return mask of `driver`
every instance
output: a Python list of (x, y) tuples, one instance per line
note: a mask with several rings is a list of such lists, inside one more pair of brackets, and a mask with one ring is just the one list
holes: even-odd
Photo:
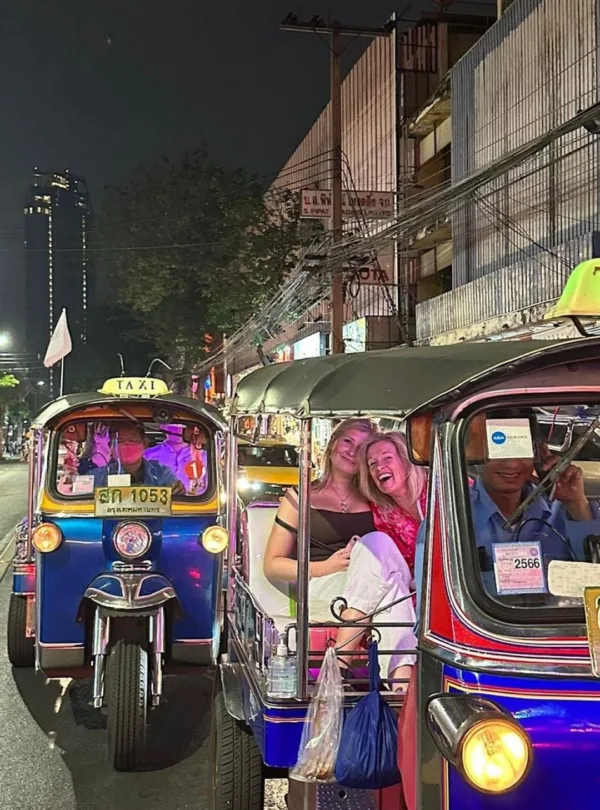
[(101, 487), (108, 486), (108, 476), (122, 473), (129, 474), (131, 478), (131, 485), (166, 486), (172, 488), (173, 495), (185, 494), (185, 488), (170, 469), (154, 460), (148, 460), (143, 457), (147, 446), (144, 428), (141, 424), (134, 422), (123, 422), (114, 426), (111, 430), (117, 441), (117, 451), (118, 460), (113, 460), (107, 465), (90, 471), (94, 478), (94, 487)]
[[(573, 464), (569, 465), (556, 480), (551, 499), (542, 493), (530, 504), (514, 527), (505, 526), (506, 522), (536, 485), (533, 459), (490, 460), (483, 465), (471, 491), (472, 513), (479, 561), (488, 591), (495, 592), (495, 579), (493, 575), (493, 551), (495, 544), (540, 541), (543, 560), (585, 560), (584, 541), (589, 534), (600, 534), (600, 513), (596, 504), (592, 506), (585, 496), (582, 470)], [(546, 473), (557, 461), (542, 447), (544, 457), (543, 468)]]
[[(492, 595), (498, 594), (494, 569), (494, 548), (499, 545), (517, 542), (540, 542), (544, 568), (550, 560), (585, 561), (584, 542), (587, 535), (600, 534), (600, 511), (597, 504), (591, 504), (585, 496), (583, 474), (580, 468), (572, 464), (565, 469), (556, 481), (550, 497), (542, 493), (530, 504), (514, 527), (505, 526), (506, 522), (537, 484), (533, 458), (490, 460), (479, 468), (479, 474), (470, 489), (473, 522), (479, 562), (486, 590)], [(416, 591), (420, 592), (427, 521), (422, 522), (417, 539), (415, 565)], [(560, 460), (549, 453), (546, 446), (540, 445), (543, 475)]]

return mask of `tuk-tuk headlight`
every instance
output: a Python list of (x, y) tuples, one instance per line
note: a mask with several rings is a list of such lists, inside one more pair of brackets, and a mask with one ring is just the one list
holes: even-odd
[(476, 722), (465, 734), (460, 751), (460, 761), (464, 775), (474, 787), (487, 793), (500, 794), (515, 788), (521, 781), (527, 772), (531, 758), (531, 745), (527, 734), (513, 721), (500, 717)]
[(57, 549), (61, 543), (63, 538), (62, 533), (58, 527), (54, 524), (48, 523), (42, 523), (36, 528), (32, 534), (32, 545), (39, 553), (48, 553)]
[(201, 540), (203, 547), (209, 552), (213, 554), (217, 554), (223, 551), (228, 546), (228, 534), (225, 528), (215, 525), (209, 527), (203, 532)]
[(129, 559), (134, 559), (144, 555), (148, 550), (151, 544), (152, 538), (152, 534), (145, 524), (138, 522), (126, 522), (118, 525), (113, 534), (113, 542), (117, 551), (120, 555)]

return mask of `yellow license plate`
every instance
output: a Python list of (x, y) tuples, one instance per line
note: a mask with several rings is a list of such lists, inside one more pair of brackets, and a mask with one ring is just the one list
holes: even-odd
[(171, 500), (172, 492), (170, 487), (103, 487), (95, 490), (95, 516), (102, 517), (157, 516), (167, 516), (171, 514)]
[(596, 587), (587, 587), (584, 591), (584, 600), (587, 630), (588, 640), (593, 674), (597, 677), (600, 677), (600, 588)]

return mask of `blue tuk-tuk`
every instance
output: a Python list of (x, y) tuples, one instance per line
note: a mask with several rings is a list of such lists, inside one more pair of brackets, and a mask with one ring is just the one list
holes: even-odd
[(228, 542), (223, 522), (222, 441), (226, 426), (217, 409), (170, 393), (165, 383), (157, 379), (124, 377), (107, 381), (98, 393), (67, 395), (49, 404), (33, 422), (29, 462), (28, 515), (17, 530), (17, 549), (13, 567), (13, 586), (8, 619), (8, 655), (14, 667), (35, 666), (48, 677), (93, 678), (94, 707), (107, 710), (109, 760), (117, 770), (131, 770), (143, 763), (148, 712), (161, 701), (164, 673), (215, 665), (221, 636), (223, 552)]
[[(600, 337), (558, 341), (513, 341), (410, 348), (309, 359), (260, 369), (240, 382), (232, 408), (231, 442), (235, 444), (235, 420), (241, 416), (286, 413), (301, 419), (301, 430), (296, 583), (271, 583), (263, 575), (262, 560), (277, 505), (251, 503), (240, 519), (232, 497), (228, 521), (233, 553), (229, 555), (228, 654), (221, 658), (221, 693), (216, 697), (214, 734), (214, 810), (261, 810), (264, 778), (295, 766), (307, 711), (326, 642), (340, 620), (334, 603), (330, 622), (309, 621), (310, 477), (311, 419), (369, 416), (404, 419), (411, 461), (428, 468), (428, 507), (417, 545), (417, 656), (405, 697), (386, 695), (399, 709), (398, 764), (402, 779), (399, 792), (360, 790), (339, 784), (290, 783), (289, 808), (388, 808), (392, 810), (524, 810), (537, 803), (550, 810), (592, 808), (600, 787), (596, 758), (600, 747)], [(285, 698), (268, 692), (269, 661), (281, 636), (295, 668), (295, 695)], [(350, 710), (359, 698), (352, 681), (346, 684), (345, 709)]]

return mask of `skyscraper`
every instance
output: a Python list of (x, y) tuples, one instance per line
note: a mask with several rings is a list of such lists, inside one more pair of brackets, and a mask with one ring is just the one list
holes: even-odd
[(69, 325), (75, 349), (87, 340), (87, 312), (90, 300), (90, 284), (88, 242), (91, 213), (90, 199), (85, 180), (66, 171), (61, 173), (43, 172), (35, 168), (25, 201), (26, 286), (25, 298), (26, 310), (25, 318), (27, 350), (44, 356), (50, 336), (63, 308), (67, 310)]

